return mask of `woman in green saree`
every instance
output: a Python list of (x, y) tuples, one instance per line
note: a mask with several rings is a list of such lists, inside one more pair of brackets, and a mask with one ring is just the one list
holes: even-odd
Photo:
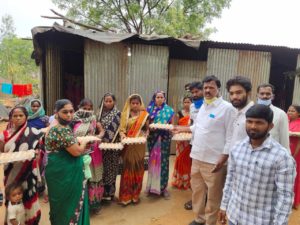
[(86, 147), (86, 142), (78, 143), (74, 136), (73, 130), (69, 126), (74, 114), (74, 109), (72, 103), (66, 99), (62, 99), (55, 102), (56, 117), (58, 124), (51, 128), (45, 140), (46, 145), (46, 149), (48, 152), (48, 161), (46, 168), (45, 175), (48, 187), (50, 208), (50, 220), (52, 225), (70, 225), (68, 224), (86, 225), (90, 224), (89, 219), (88, 198), (86, 184), (87, 182), (84, 176), (82, 155)]

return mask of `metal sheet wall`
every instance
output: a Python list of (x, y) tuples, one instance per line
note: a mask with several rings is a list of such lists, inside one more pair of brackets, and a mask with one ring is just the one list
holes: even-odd
[[(294, 83), (293, 101), (293, 104), (298, 104), (299, 106), (300, 102), (300, 77), (296, 77)], [(297, 64), (296, 69), (300, 67), (300, 55), (298, 55), (297, 60)]]
[(169, 51), (168, 47), (147, 45), (134, 44), (130, 46), (131, 56), (132, 57), (128, 57), (128, 94), (139, 93), (142, 97), (145, 104), (148, 104), (151, 98), (153, 93), (158, 90), (162, 90), (167, 92), (168, 76), (168, 69)]
[(252, 95), (251, 97), (254, 101), (256, 98), (256, 90), (258, 85), (262, 83), (268, 83), (269, 81), (271, 62), (271, 53), (269, 52), (248, 51), (240, 50), (218, 49), (212, 49), (214, 48), (208, 50), (207, 71), (207, 75), (216, 75), (220, 79), (222, 87), (221, 88), (221, 92), (224, 98), (228, 100), (228, 94), (226, 88), (226, 82), (231, 78), (236, 75), (240, 75), (245, 76), (250, 78), (252, 82)]
[(182, 99), (185, 93), (184, 86), (185, 84), (196, 81), (201, 81), (205, 77), (207, 69), (207, 62), (205, 61), (180, 60), (176, 59), (170, 59), (169, 68), (169, 75), (168, 94), (169, 98), (168, 99), (168, 104), (176, 110), (180, 108), (182, 103)]
[(44, 104), (46, 105), (46, 111), (48, 114), (52, 114), (54, 109), (54, 105), (56, 101), (57, 100), (61, 98), (62, 76), (62, 68), (61, 51), (59, 47), (53, 43), (49, 42), (47, 42), (45, 48), (45, 72), (44, 76), (45, 80), (44, 85), (45, 83), (45, 87), (41, 87), (44, 91), (45, 96), (44, 100)]
[(84, 47), (84, 75), (85, 97), (89, 98), (93, 101), (95, 105), (99, 105), (104, 94), (108, 92), (114, 93), (117, 99), (117, 104), (120, 110), (122, 108), (127, 96), (127, 65), (128, 63), (127, 48), (123, 43), (119, 43), (108, 45), (86, 39)]

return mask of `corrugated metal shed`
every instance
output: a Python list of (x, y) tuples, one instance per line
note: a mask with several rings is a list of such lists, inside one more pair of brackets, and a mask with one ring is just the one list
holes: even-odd
[(47, 42), (46, 45), (45, 50), (46, 48), (45, 55), (45, 75), (44, 77), (45, 79), (42, 87), (41, 87), (45, 94), (44, 99), (44, 103), (47, 107), (46, 110), (49, 115), (53, 114), (54, 106), (55, 102), (62, 97), (61, 92), (62, 88), (62, 66), (61, 53), (61, 49), (53, 43), (51, 42)]
[(174, 59), (170, 59), (169, 68), (169, 75), (168, 96), (169, 96), (168, 100), (168, 104), (176, 110), (180, 108), (182, 103), (182, 99), (185, 93), (184, 86), (185, 84), (196, 81), (201, 81), (205, 77), (207, 69), (207, 65), (206, 61), (181, 60)]
[(128, 57), (128, 64), (128, 94), (137, 93), (141, 94), (143, 98), (145, 104), (148, 104), (151, 99), (153, 93), (160, 90), (167, 92), (168, 82), (168, 71), (169, 51), (168, 47), (163, 46), (141, 45), (133, 44), (130, 48), (131, 53), (131, 57)]
[[(300, 105), (300, 77), (296, 77), (294, 83), (293, 102), (292, 100), (293, 104), (297, 104)], [(299, 53), (297, 60), (297, 64), (296, 69), (300, 67), (300, 55)]]
[(118, 106), (120, 110), (127, 96), (127, 70), (128, 64), (127, 47), (121, 43), (117, 43), (109, 45), (104, 44), (86, 39), (84, 46), (84, 73), (85, 97), (89, 98), (98, 106), (100, 103), (101, 99), (105, 93), (110, 92), (114, 93), (116, 95)]
[[(160, 46), (140, 45), (129, 45), (121, 43), (116, 43), (109, 45), (104, 44), (86, 39), (85, 41), (84, 60), (84, 74), (85, 96), (91, 99), (95, 104), (99, 105), (102, 97), (105, 93), (110, 92), (114, 93), (117, 98), (118, 109), (122, 109), (126, 99), (131, 94), (136, 93), (141, 94), (146, 105), (150, 101), (152, 94), (157, 90), (162, 90), (167, 91), (168, 73), (168, 48)], [(128, 56), (128, 51), (131, 51), (131, 56)]]
[(219, 49), (215, 49), (213, 48), (208, 50), (207, 71), (207, 75), (216, 75), (220, 79), (222, 87), (221, 88), (221, 92), (224, 98), (228, 100), (228, 94), (226, 88), (226, 82), (231, 78), (237, 75), (245, 76), (250, 78), (252, 82), (252, 97), (253, 101), (256, 97), (256, 89), (259, 84), (264, 83), (268, 83), (270, 74), (271, 58), (271, 53), (267, 52), (247, 51), (241, 50)]

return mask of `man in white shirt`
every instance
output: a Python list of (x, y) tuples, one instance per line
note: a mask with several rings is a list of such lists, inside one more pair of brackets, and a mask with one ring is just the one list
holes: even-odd
[(230, 101), (232, 104), (236, 109), (235, 118), (233, 126), (233, 133), (231, 145), (232, 146), (237, 142), (241, 141), (245, 138), (247, 137), (246, 128), (246, 117), (245, 115), (247, 111), (250, 107), (254, 105), (254, 101), (250, 101), (252, 86), (250, 79), (246, 77), (240, 76), (235, 76), (235, 77), (227, 81), (226, 86), (226, 88), (229, 94)]
[(257, 104), (262, 104), (268, 106), (273, 110), (274, 116), (273, 121), (274, 127), (270, 132), (271, 136), (277, 141), (285, 148), (289, 150), (290, 149), (289, 142), (289, 124), (287, 115), (284, 111), (279, 108), (272, 105), (272, 101), (274, 97), (274, 86), (270, 84), (262, 84), (258, 86), (257, 91)]
[[(230, 103), (223, 100), (222, 97), (218, 97), (221, 84), (218, 78), (214, 76), (207, 76), (203, 81), (204, 102), (199, 111), (196, 119), (190, 128), (181, 127), (175, 128), (174, 132), (185, 132), (189, 130), (193, 132), (194, 138), (190, 155), (192, 159), (191, 180), (193, 210), (195, 214), (195, 220), (189, 224), (192, 225), (215, 225), (217, 221), (217, 216), (222, 196), (222, 190), (224, 185), (226, 173), (226, 165), (224, 165), (228, 159), (228, 155), (231, 142), (234, 117), (233, 117), (235, 110)], [(205, 206), (206, 194), (207, 196), (207, 203)]]

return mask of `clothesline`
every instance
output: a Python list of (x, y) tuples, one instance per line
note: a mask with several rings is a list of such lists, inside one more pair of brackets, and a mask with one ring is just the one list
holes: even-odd
[(0, 82), (1, 86), (1, 92), (5, 94), (12, 94), (17, 96), (20, 97), (31, 95), (32, 95), (32, 84), (19, 84), (3, 83), (5, 82), (1, 83)]

